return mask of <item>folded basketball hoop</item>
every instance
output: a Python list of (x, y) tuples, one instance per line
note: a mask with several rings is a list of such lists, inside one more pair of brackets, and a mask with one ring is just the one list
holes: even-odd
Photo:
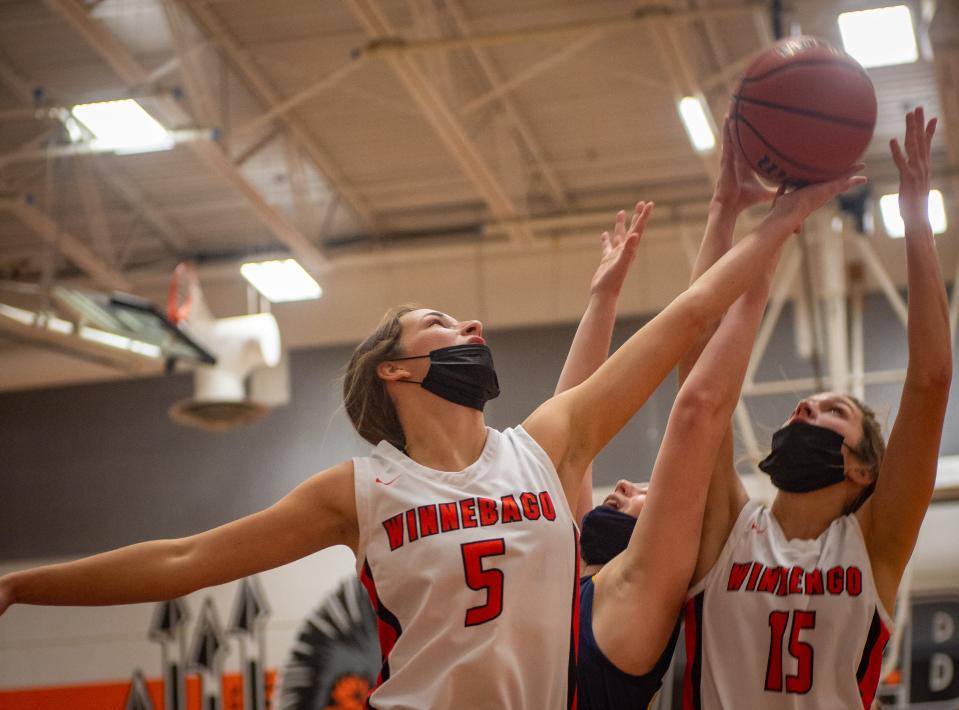
[[(180, 328), (188, 331), (206, 344), (216, 357), (216, 365), (197, 364), (194, 369), (194, 396), (171, 405), (169, 416), (178, 423), (211, 431), (223, 431), (261, 419), (275, 407), (286, 402), (288, 398), (287, 374), (282, 355), (280, 333), (275, 317), (270, 312), (217, 319), (212, 317), (203, 297), (195, 271), (192, 267), (180, 265), (172, 277), (168, 303), (168, 318), (177, 320)], [(178, 280), (182, 275), (186, 280), (186, 298), (182, 305), (177, 304)]]

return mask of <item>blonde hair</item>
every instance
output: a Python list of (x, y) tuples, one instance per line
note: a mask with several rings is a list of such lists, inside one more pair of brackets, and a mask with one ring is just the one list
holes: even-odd
[(874, 492), (878, 478), (880, 468), (885, 454), (886, 446), (879, 421), (873, 409), (857, 398), (850, 395), (846, 395), (859, 409), (862, 415), (862, 428), (863, 434), (859, 445), (851, 451), (870, 468), (873, 474), (873, 479), (854, 500), (850, 503), (845, 512), (849, 514), (857, 511)]
[(385, 314), (374, 332), (355, 349), (348, 364), (343, 383), (344, 407), (356, 431), (367, 441), (375, 446), (384, 440), (402, 450), (407, 442), (394, 405), (377, 370), (379, 364), (399, 355), (399, 343), (402, 332), (401, 316), (420, 308), (415, 305), (407, 304), (390, 308)]

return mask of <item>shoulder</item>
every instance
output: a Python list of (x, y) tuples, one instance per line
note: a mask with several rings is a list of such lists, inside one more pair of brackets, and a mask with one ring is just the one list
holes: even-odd
[(321, 511), (339, 514), (349, 519), (356, 520), (356, 511), (354, 491), (354, 460), (349, 460), (337, 464), (314, 474), (290, 494)]

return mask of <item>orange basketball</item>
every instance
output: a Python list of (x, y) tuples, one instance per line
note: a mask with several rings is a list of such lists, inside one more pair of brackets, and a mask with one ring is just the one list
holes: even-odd
[(760, 175), (776, 183), (800, 184), (825, 181), (840, 175), (862, 156), (873, 134), (877, 112), (877, 102), (873, 84), (864, 70), (854, 59), (822, 40), (808, 35), (780, 41), (759, 54), (746, 69), (733, 100), (734, 134), (747, 160)]

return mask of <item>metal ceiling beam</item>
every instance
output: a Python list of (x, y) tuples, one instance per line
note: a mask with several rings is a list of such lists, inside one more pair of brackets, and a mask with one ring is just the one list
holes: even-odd
[(520, 72), (506, 79), (499, 80), (490, 91), (471, 99), (458, 108), (457, 112), (460, 118), (466, 118), (499, 97), (507, 94), (523, 84), (528, 82), (537, 76), (592, 46), (606, 34), (601, 30), (597, 30), (579, 37), (559, 50), (534, 63), (528, 65)]
[(280, 117), (302, 103), (337, 85), (353, 73), (364, 66), (366, 61), (362, 58), (358, 58), (350, 61), (314, 83), (302, 89), (292, 96), (278, 103), (264, 113), (253, 118), (229, 132), (230, 139), (243, 135)]
[(60, 228), (56, 222), (34, 206), (21, 199), (0, 199), (0, 209), (10, 212), (45, 241), (53, 246), (68, 259), (88, 275), (97, 283), (111, 290), (130, 291), (132, 287), (127, 278), (111, 266), (107, 264), (76, 237)]
[(699, 98), (716, 141), (716, 146), (708, 152), (698, 151), (692, 148), (701, 162), (705, 172), (711, 182), (715, 183), (719, 174), (719, 168), (721, 135), (708, 103), (700, 87), (698, 78), (681, 40), (677, 35), (677, 28), (669, 19), (657, 19), (650, 22), (648, 30), (659, 49), (667, 75), (676, 94), (674, 103), (678, 107), (679, 99), (689, 95)]
[(183, 235), (187, 233), (182, 226), (176, 224), (171, 220), (146, 196), (144, 192), (115, 165), (108, 163), (102, 158), (98, 158), (93, 161), (93, 166), (98, 175), (106, 184), (128, 204), (157, 232), (174, 252), (181, 252), (187, 247)]
[[(77, 143), (52, 145), (31, 150), (21, 147), (9, 153), (0, 155), (0, 168), (10, 164), (40, 161), (44, 161), (53, 158), (76, 156), (114, 155), (122, 152), (111, 146), (102, 146), (93, 141), (84, 141)], [(168, 131), (168, 136), (174, 144), (188, 144), (200, 141), (210, 141), (212, 137), (212, 131), (201, 129), (175, 129)]]
[[(568, 195), (556, 171), (549, 162), (544, 149), (534, 133), (529, 123), (506, 91), (500, 93), (500, 101), (513, 125), (525, 143), (549, 189), (551, 196), (558, 207), (566, 209), (569, 204)], [(474, 45), (470, 49), (494, 91), (503, 86), (504, 79), (486, 49)], [(446, 5), (460, 32), (468, 35), (473, 29), (458, 0), (446, 0)]]
[(176, 55), (179, 59), (180, 74), (186, 86), (188, 99), (192, 110), (194, 122), (200, 125), (223, 125), (217, 119), (217, 113), (207, 85), (197, 64), (197, 55), (192, 51), (191, 40), (188, 36), (187, 20), (181, 13), (181, 8), (171, 0), (161, 0), (162, 8), (164, 12)]
[[(268, 110), (273, 110), (285, 100), (268, 80), (251, 55), (233, 36), (223, 21), (203, 2), (196, 0), (176, 0), (210, 36), (213, 41), (220, 47)], [(374, 234), (381, 232), (373, 211), (366, 199), (351, 185), (334, 161), (320, 145), (303, 121), (287, 111), (277, 114), (277, 119), (282, 121), (293, 140), (307, 155), (318, 171), (353, 213), (364, 228)]]
[[(199, 140), (188, 144), (192, 152), (223, 178), (243, 197), (264, 226), (282, 243), (288, 246), (295, 256), (306, 269), (319, 273), (327, 269), (330, 264), (319, 250), (280, 212), (268, 202), (231, 161), (219, 145), (211, 140)], [(48, 5), (68, 22), (129, 86), (142, 85), (150, 74), (106, 26), (94, 20), (79, 0), (44, 0)], [(172, 100), (160, 99), (155, 102), (169, 120), (182, 122), (189, 119), (181, 106)]]
[(547, 26), (538, 26), (458, 37), (423, 40), (412, 40), (387, 31), (373, 36), (365, 47), (355, 50), (356, 54), (367, 56), (380, 56), (448, 51), (534, 40), (558, 40), (596, 31), (631, 31), (637, 23), (666, 18), (675, 20), (736, 15), (742, 15), (766, 4), (765, 0), (742, 0), (737, 4), (719, 8), (682, 9), (666, 5), (648, 5), (637, 8), (628, 15), (614, 19), (573, 22)]
[[(499, 220), (512, 220), (521, 216), (520, 212), (481, 153), (414, 58), (400, 54), (387, 54), (384, 59), (422, 112), (423, 116), (432, 127), (466, 176), (472, 183), (487, 204), (492, 214)], [(346, 0), (355, 17), (372, 38), (393, 35), (393, 29), (388, 20), (372, 0)], [(517, 244), (528, 243), (531, 239), (529, 232), (520, 226), (510, 229), (511, 240)]]
[(104, 211), (102, 199), (97, 180), (94, 176), (91, 166), (82, 161), (75, 161), (70, 164), (73, 169), (73, 176), (80, 195), (86, 219), (88, 235), (92, 238), (95, 249), (106, 263), (116, 265), (117, 261), (114, 250), (113, 237)]
[[(106, 182), (111, 189), (122, 197), (149, 224), (163, 237), (167, 245), (176, 251), (180, 251), (184, 248), (182, 228), (173, 224), (143, 193), (132, 181), (118, 172), (116, 166), (105, 167), (103, 159), (97, 156), (91, 156), (93, 166), (100, 178)], [(23, 104), (32, 104), (34, 97), (29, 81), (5, 61), (0, 60), (0, 78), (17, 96)], [(46, 153), (40, 144), (46, 142), (54, 128), (49, 128), (11, 152), (15, 155), (24, 154)], [(5, 163), (0, 157), (0, 167)], [(18, 162), (18, 158), (11, 162)]]

